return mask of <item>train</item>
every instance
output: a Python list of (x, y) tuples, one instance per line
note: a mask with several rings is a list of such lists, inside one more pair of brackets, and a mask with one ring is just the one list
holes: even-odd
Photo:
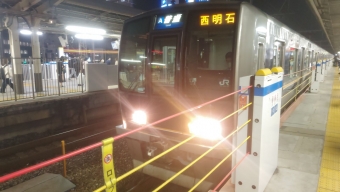
[[(146, 12), (125, 21), (123, 28), (120, 45), (118, 70), (119, 82), (119, 95), (123, 125), (116, 128), (117, 132), (121, 134), (153, 122), (163, 119), (191, 108), (239, 90), (241, 86), (240, 78), (253, 76), (257, 70), (264, 68), (280, 67), (284, 68), (284, 87), (283, 94), (287, 95), (282, 99), (283, 111), (293, 102), (292, 98), (296, 96), (294, 89), (305, 92), (308, 88), (306, 79), (311, 78), (311, 68), (321, 62), (333, 58), (332, 54), (323, 49), (293, 30), (246, 2), (209, 2), (175, 5)], [(236, 94), (200, 108), (159, 123), (129, 136), (127, 140), (132, 158), (136, 166), (168, 149), (193, 134), (199, 136), (143, 169), (144, 173), (166, 180), (171, 175), (187, 165), (217, 142), (219, 138), (226, 136), (238, 127), (238, 116), (236, 115), (223, 121), (219, 121), (239, 108), (240, 97)], [(189, 188), (231, 151), (233, 141), (230, 139), (214, 150), (182, 175), (173, 183)], [(197, 190), (202, 191), (208, 191), (230, 171), (232, 160), (224, 162), (219, 171), (210, 176)], [(205, 125), (205, 132), (197, 128)]]

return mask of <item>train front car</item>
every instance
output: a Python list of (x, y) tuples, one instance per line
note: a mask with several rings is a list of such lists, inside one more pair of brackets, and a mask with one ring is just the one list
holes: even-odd
[[(125, 23), (122, 35), (119, 59), (119, 90), (124, 128), (117, 128), (119, 134), (168, 117), (196, 106), (226, 95), (235, 91), (235, 66), (233, 65), (238, 17), (240, 3), (229, 3), (227, 4), (203, 4), (175, 6), (171, 8), (157, 10), (146, 13), (131, 19)], [(236, 128), (233, 118), (220, 121), (235, 110), (234, 105), (234, 97), (231, 96), (200, 108), (183, 114), (152, 126), (137, 133), (130, 135), (128, 140), (131, 153), (136, 164), (151, 158), (193, 134), (198, 136), (171, 154), (168, 154), (152, 165), (161, 168), (162, 173), (155, 173), (156, 169), (149, 174), (166, 179), (170, 173), (166, 170), (176, 171), (185, 166), (215, 144), (220, 139)], [(201, 178), (227, 154), (231, 151), (231, 142), (226, 142), (200, 161), (191, 169), (185, 172), (188, 182), (183, 181), (178, 183), (186, 187), (191, 187), (193, 183), (188, 180), (195, 178)], [(206, 183), (200, 186), (200, 190), (207, 190), (212, 184), (221, 180), (230, 169), (230, 162), (226, 162), (223, 169), (209, 177)]]

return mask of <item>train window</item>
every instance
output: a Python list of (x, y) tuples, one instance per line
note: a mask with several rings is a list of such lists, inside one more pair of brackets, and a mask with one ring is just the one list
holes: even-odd
[[(295, 65), (295, 72), (297, 72), (301, 70), (302, 66), (301, 61), (302, 63), (302, 57), (301, 50), (299, 49), (296, 50), (297, 59), (297, 63)], [(299, 75), (297, 74), (299, 73), (295, 73), (295, 76)]]
[(293, 48), (290, 49), (292, 49), (294, 50), (289, 50), (291, 51), (287, 52), (288, 58), (286, 61), (285, 66), (285, 74), (289, 74), (289, 77), (292, 78), (296, 76), (295, 74), (296, 70), (295, 64), (296, 65), (297, 54), (297, 50), (293, 49)]
[(305, 54), (304, 58), (305, 56), (304, 61), (304, 69), (308, 69), (310, 66), (310, 54), (311, 54), (309, 50), (306, 54), (305, 52)]
[(145, 93), (145, 63), (146, 58), (145, 53), (147, 42), (148, 33), (150, 29), (150, 18), (144, 18), (139, 20), (133, 21), (130, 23), (126, 24), (124, 31), (124, 36), (122, 36), (121, 45), (119, 65), (119, 86), (121, 90), (129, 91), (134, 92), (141, 93)]
[(175, 65), (176, 57), (177, 39), (176, 35), (171, 37), (157, 37), (154, 39), (151, 54), (151, 71), (153, 87), (153, 93), (159, 94), (162, 93), (173, 94), (174, 88)]
[(257, 54), (258, 58), (257, 58), (258, 60), (256, 64), (254, 73), (256, 73), (257, 70), (264, 68), (271, 68), (272, 63), (269, 62), (269, 59), (266, 59), (266, 56), (270, 57), (270, 54), (266, 54), (266, 46), (265, 48), (266, 41), (265, 37), (261, 36), (259, 36), (258, 39), (258, 52)]
[(257, 66), (255, 71), (259, 70), (260, 69), (264, 68), (264, 47), (263, 43), (259, 43), (258, 50), (258, 61)]
[[(221, 25), (201, 26), (195, 22), (190, 22), (187, 31), (187, 43), (185, 63), (186, 67), (185, 76), (185, 87), (184, 91), (187, 96), (205, 98), (215, 98), (226, 94), (231, 90), (233, 83), (233, 76), (232, 72), (233, 66), (233, 55), (234, 25)], [(199, 17), (200, 13), (192, 13), (187, 21), (194, 21), (201, 17)]]
[(277, 67), (280, 66), (282, 67), (282, 58), (283, 52), (282, 54), (283, 50), (282, 47), (282, 43), (278, 42), (275, 42), (274, 45), (274, 49), (273, 62), (273, 66)]

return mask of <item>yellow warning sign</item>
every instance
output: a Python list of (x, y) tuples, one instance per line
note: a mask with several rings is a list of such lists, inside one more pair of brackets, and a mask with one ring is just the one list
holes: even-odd
[(113, 157), (113, 143), (114, 139), (112, 137), (102, 141), (103, 145), (102, 148), (102, 157), (103, 171), (104, 179), (106, 187), (106, 192), (116, 192), (116, 179), (114, 170)]

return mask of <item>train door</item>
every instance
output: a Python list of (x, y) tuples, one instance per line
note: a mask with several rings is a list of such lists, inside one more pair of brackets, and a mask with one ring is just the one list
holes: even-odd
[(287, 74), (289, 74), (289, 78), (293, 78), (296, 77), (296, 73), (295, 73), (297, 70), (297, 51), (299, 50), (292, 48), (291, 49), (288, 53), (289, 57), (288, 65), (289, 67), (289, 71), (287, 71)]
[(296, 60), (295, 58), (294, 74), (295, 72), (294, 76), (300, 76), (300, 72), (299, 72), (301, 69), (301, 50), (299, 49), (295, 49), (295, 54)]
[(302, 74), (304, 75), (310, 72), (310, 61), (311, 63), (310, 58), (311, 52), (304, 49), (303, 50), (304, 54), (303, 55), (303, 72)]
[(170, 35), (163, 36), (165, 35), (151, 35), (151, 43), (149, 53), (149, 67), (151, 84), (151, 94), (158, 95), (167, 96), (172, 96), (175, 92), (175, 75), (176, 73), (175, 68), (178, 59), (177, 55), (179, 50), (177, 49), (180, 36), (179, 34)]
[(300, 49), (296, 49), (295, 51), (296, 59), (295, 68), (295, 72), (294, 76), (297, 78), (299, 78), (296, 83), (297, 88), (298, 92), (301, 88), (302, 78), (301, 80), (302, 75), (302, 71), (303, 65), (302, 67), (303, 58), (304, 48)]
[(283, 55), (284, 55), (283, 43), (278, 41), (277, 40), (274, 44), (274, 48), (273, 63), (274, 61), (273, 66), (278, 67), (283, 67), (283, 63), (284, 63), (283, 59), (284, 59)]
[(266, 46), (265, 48), (266, 42), (265, 37), (260, 36), (259, 38), (258, 36), (258, 59), (257, 64), (255, 68), (255, 74), (256, 72), (256, 71), (265, 67), (265, 62)]

